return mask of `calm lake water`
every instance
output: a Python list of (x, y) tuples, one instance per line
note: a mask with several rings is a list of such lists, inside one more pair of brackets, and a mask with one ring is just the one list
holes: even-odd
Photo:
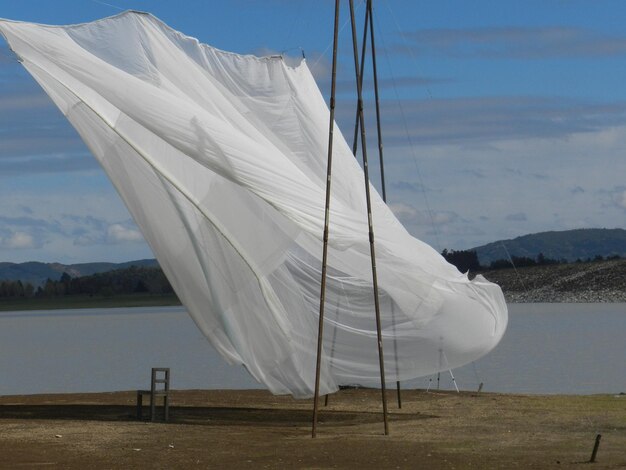
[[(0, 312), (0, 395), (16, 394), (129, 390), (149, 387), (150, 367), (171, 367), (173, 388), (184, 389), (239, 388), (261, 388), (241, 366), (230, 366), (221, 359), (197, 329), (183, 307), (65, 310), (30, 312)], [(475, 391), (481, 381), (485, 391), (532, 393), (558, 393), (581, 394), (626, 392), (626, 304), (514, 304), (509, 306), (510, 316), (509, 328), (500, 345), (489, 355), (473, 364), (452, 371), (460, 388)], [(420, 378), (402, 385), (407, 388), (429, 386), (429, 378)], [(453, 388), (449, 372), (440, 375), (440, 388)], [(438, 379), (434, 376), (430, 385), (436, 389)]]

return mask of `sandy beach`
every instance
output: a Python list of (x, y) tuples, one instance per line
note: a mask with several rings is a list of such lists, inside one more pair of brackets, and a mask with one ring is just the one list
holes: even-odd
[(317, 439), (310, 438), (312, 401), (273, 396), (266, 391), (172, 391), (170, 423), (138, 421), (135, 416), (135, 392), (81, 394), (0, 396), (0, 451), (2, 468), (208, 468), (426, 468), (434, 469), (587, 468), (596, 435), (602, 434), (597, 460), (592, 468), (605, 469), (626, 468), (626, 395), (564, 396), (536, 396), (462, 392), (403, 391), (403, 408), (398, 410), (394, 392), (389, 392), (390, 435), (384, 437), (379, 390), (344, 390), (331, 396), (328, 408), (322, 406)]

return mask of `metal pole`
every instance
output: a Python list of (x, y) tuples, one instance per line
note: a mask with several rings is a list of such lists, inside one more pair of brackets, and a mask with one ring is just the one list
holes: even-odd
[(353, 51), (357, 81), (358, 107), (361, 132), (361, 142), (363, 158), (365, 190), (366, 196), (370, 250), (372, 269), (372, 277), (374, 294), (379, 362), (381, 381), (381, 387), (383, 410), (384, 427), (385, 435), (389, 434), (387, 414), (386, 389), (381, 325), (376, 264), (374, 237), (370, 191), (366, 138), (363, 108), (362, 89), (359, 79), (359, 63), (354, 10), (354, 0), (349, 0), (351, 20), (353, 45)]
[[(381, 126), (380, 104), (377, 74), (376, 49), (375, 44), (373, 14), (372, 0), (367, 0), (366, 23), (369, 16), (370, 32), (370, 37), (372, 56), (373, 79), (374, 85), (378, 143), (379, 157), (381, 180), (382, 197), (384, 202), (387, 203), (384, 168), (383, 149), (383, 144)], [(396, 360), (396, 376), (399, 376), (398, 363), (398, 357), (397, 340), (394, 334), (394, 352)], [(400, 382), (398, 379), (396, 382), (398, 408), (402, 407)], [(392, 320), (393, 318), (393, 303), (392, 305)]]
[(316, 436), (320, 378), (321, 360), (323, 337), (324, 312), (326, 281), (328, 241), (330, 206), (330, 198), (332, 167), (332, 158), (335, 108), (336, 82), (337, 56), (337, 48), (339, 25), (339, 14), (340, 0), (335, 0), (335, 7), (332, 71), (330, 107), (327, 175), (325, 205), (325, 216), (323, 240), (322, 277), (321, 282), (320, 305), (318, 335), (314, 401), (314, 405), (312, 427), (312, 439)]

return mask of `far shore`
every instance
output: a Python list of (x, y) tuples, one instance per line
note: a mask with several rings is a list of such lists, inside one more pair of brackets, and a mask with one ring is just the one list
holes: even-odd
[[(154, 307), (171, 306), (178, 306), (183, 305), (175, 295), (138, 295), (112, 296), (108, 297), (102, 296), (68, 296), (40, 299), (22, 299), (0, 300), (0, 312), (15, 311), (37, 311), (83, 309), (112, 308)], [(605, 300), (600, 296), (591, 297), (582, 295), (566, 297), (555, 296), (552, 302), (545, 295), (539, 298), (528, 295), (518, 294), (516, 295), (507, 295), (507, 304), (539, 303), (577, 303), (584, 304), (607, 303), (626, 303), (626, 295), (619, 295), (614, 293)]]
[[(533, 266), (517, 268), (493, 269), (470, 272), (470, 277), (480, 274), (502, 287), (507, 303), (626, 303), (626, 259), (616, 259), (591, 262)], [(40, 310), (94, 308), (142, 307), (182, 305), (175, 294), (164, 294), (136, 293), (132, 294), (100, 295), (66, 295), (39, 297), (0, 298), (0, 311)]]
[(312, 401), (272, 395), (261, 390), (204, 390), (172, 391), (169, 423), (136, 420), (135, 392), (14, 396), (0, 397), (0, 448), (3, 464), (6, 468), (48, 466), (73, 469), (92, 468), (277, 468), (354, 468), (369, 469), (392, 468), (469, 469), (538, 468), (581, 469), (590, 468), (588, 463), (598, 434), (602, 436), (593, 469), (626, 468), (626, 395), (550, 396), (411, 390), (402, 391), (402, 408), (398, 409), (393, 391), (388, 391), (390, 435), (384, 436), (379, 390), (349, 389), (331, 395), (328, 407), (321, 406), (316, 440), (311, 438)]
[(45, 310), (72, 309), (103, 308), (142, 307), (171, 306), (182, 305), (176, 295), (172, 294), (161, 295), (141, 294), (133, 294), (132, 295), (104, 296), (71, 295), (43, 298), (32, 298), (4, 299), (0, 300), (0, 311), (22, 311)]
[(626, 302), (626, 259), (617, 259), (582, 263), (531, 266), (519, 268), (496, 269), (480, 271), (487, 279), (498, 284), (503, 290), (507, 303), (538, 303), (542, 302), (551, 303), (619, 303)]

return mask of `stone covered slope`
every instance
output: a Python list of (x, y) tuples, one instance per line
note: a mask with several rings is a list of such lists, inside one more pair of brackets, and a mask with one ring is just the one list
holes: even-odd
[(626, 302), (626, 258), (606, 261), (535, 266), (513, 269), (485, 270), (479, 272), (491, 281), (500, 285), (504, 292), (507, 302), (519, 303), (526, 302)]

